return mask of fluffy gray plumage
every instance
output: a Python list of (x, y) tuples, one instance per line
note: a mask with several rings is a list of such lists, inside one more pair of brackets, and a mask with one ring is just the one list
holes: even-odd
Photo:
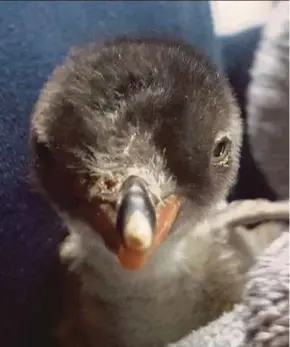
[[(64, 63), (56, 69), (40, 95), (32, 118), (31, 141), (33, 170), (39, 185), (66, 224), (70, 234), (62, 248), (62, 256), (68, 258), (81, 283), (80, 300), (81, 323), (71, 330), (71, 342), (66, 342), (68, 346), (94, 346), (100, 344), (104, 347), (158, 347), (177, 340), (215, 318), (240, 299), (242, 288), (244, 267), (237, 253), (230, 246), (206, 232), (195, 232), (195, 225), (217, 208), (234, 182), (238, 167), (242, 128), (238, 107), (225, 79), (205, 56), (183, 43), (146, 39), (120, 39), (99, 46), (94, 45), (71, 54)], [(185, 201), (168, 237), (154, 253), (140, 271), (127, 271), (121, 268), (114, 254), (105, 247), (94, 223), (95, 204), (116, 202), (121, 184), (130, 175), (137, 175), (146, 182), (149, 192), (159, 201), (171, 194), (183, 195)]]

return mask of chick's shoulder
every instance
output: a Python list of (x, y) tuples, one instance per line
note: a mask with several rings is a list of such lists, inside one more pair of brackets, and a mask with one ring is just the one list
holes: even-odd
[[(241, 122), (238, 108), (226, 80), (204, 55), (185, 43), (154, 39), (122, 38), (99, 45), (94, 44), (73, 53), (54, 72), (40, 94), (31, 122), (31, 147), (33, 170), (38, 185), (67, 226), (69, 235), (61, 247), (61, 255), (77, 282), (70, 282), (66, 296), (70, 313), (63, 317), (62, 331), (63, 346), (144, 347), (160, 347), (179, 339), (192, 330), (214, 319), (240, 299), (244, 269), (237, 254), (229, 245), (218, 241), (209, 233), (196, 228), (197, 223), (204, 220), (226, 196), (237, 175), (241, 139)], [(180, 201), (180, 205), (169, 224), (166, 234), (138, 269), (128, 271), (118, 259), (120, 247), (133, 247), (132, 235), (143, 239), (143, 248), (150, 248), (163, 220), (168, 219), (176, 201)], [(69, 301), (72, 294), (77, 300)]]

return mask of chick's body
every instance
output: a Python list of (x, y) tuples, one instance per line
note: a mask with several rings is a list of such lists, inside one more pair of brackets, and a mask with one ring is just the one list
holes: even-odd
[[(192, 330), (215, 318), (239, 299), (242, 289), (242, 277), (243, 267), (237, 254), (230, 246), (221, 242), (195, 225), (216, 209), (219, 202), (224, 199), (236, 176), (241, 142), (241, 122), (235, 101), (225, 80), (203, 55), (184, 43), (145, 39), (119, 39), (100, 46), (93, 45), (71, 55), (62, 66), (58, 67), (40, 95), (32, 120), (31, 139), (34, 172), (40, 186), (68, 227), (69, 235), (62, 247), (62, 253), (77, 281), (75, 296), (79, 299), (69, 306), (68, 320), (63, 324), (62, 335), (64, 346), (141, 347), (161, 347), (179, 339)], [(137, 271), (128, 271), (120, 266), (112, 249), (117, 241), (107, 233), (100, 233), (101, 225), (97, 217), (100, 206), (108, 208), (111, 220), (115, 221), (116, 209), (107, 206), (116, 206), (121, 185), (132, 174), (146, 181), (146, 189), (159, 202), (172, 194), (183, 196), (184, 202), (167, 238), (154, 252), (143, 268)]]

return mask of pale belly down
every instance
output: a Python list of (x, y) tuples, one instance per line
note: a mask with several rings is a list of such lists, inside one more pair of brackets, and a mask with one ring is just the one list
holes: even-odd
[[(177, 296), (164, 299), (162, 296), (154, 298), (149, 298), (123, 299), (121, 303), (115, 304), (101, 303), (89, 298), (85, 301), (83, 309), (83, 314), (85, 334), (88, 338), (88, 347), (100, 346), (100, 338), (102, 347), (160, 347), (167, 346), (168, 343), (177, 341), (195, 329), (218, 316), (224, 308), (211, 306), (211, 300), (199, 300), (196, 291), (194, 296), (190, 293), (181, 290)], [(102, 319), (96, 319), (96, 310), (93, 309), (98, 305), (98, 310)]]

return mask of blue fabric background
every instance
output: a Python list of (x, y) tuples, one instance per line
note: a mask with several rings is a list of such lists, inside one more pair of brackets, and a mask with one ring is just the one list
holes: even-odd
[(71, 45), (83, 44), (94, 39), (99, 40), (109, 36), (128, 33), (166, 34), (170, 36), (182, 37), (202, 48), (216, 63), (220, 64), (220, 53), (218, 43), (214, 36), (208, 1), (196, 2), (138, 1), (97, 1), (55, 2), (1, 1), (0, 6), (0, 233), (0, 339), (2, 347), (35, 346), (51, 346), (46, 327), (49, 323), (48, 314), (50, 299), (56, 285), (54, 281), (54, 265), (57, 249), (57, 245), (63, 234), (54, 215), (28, 185), (27, 166), (27, 144), (30, 114), (40, 88), (55, 65), (60, 62)]

